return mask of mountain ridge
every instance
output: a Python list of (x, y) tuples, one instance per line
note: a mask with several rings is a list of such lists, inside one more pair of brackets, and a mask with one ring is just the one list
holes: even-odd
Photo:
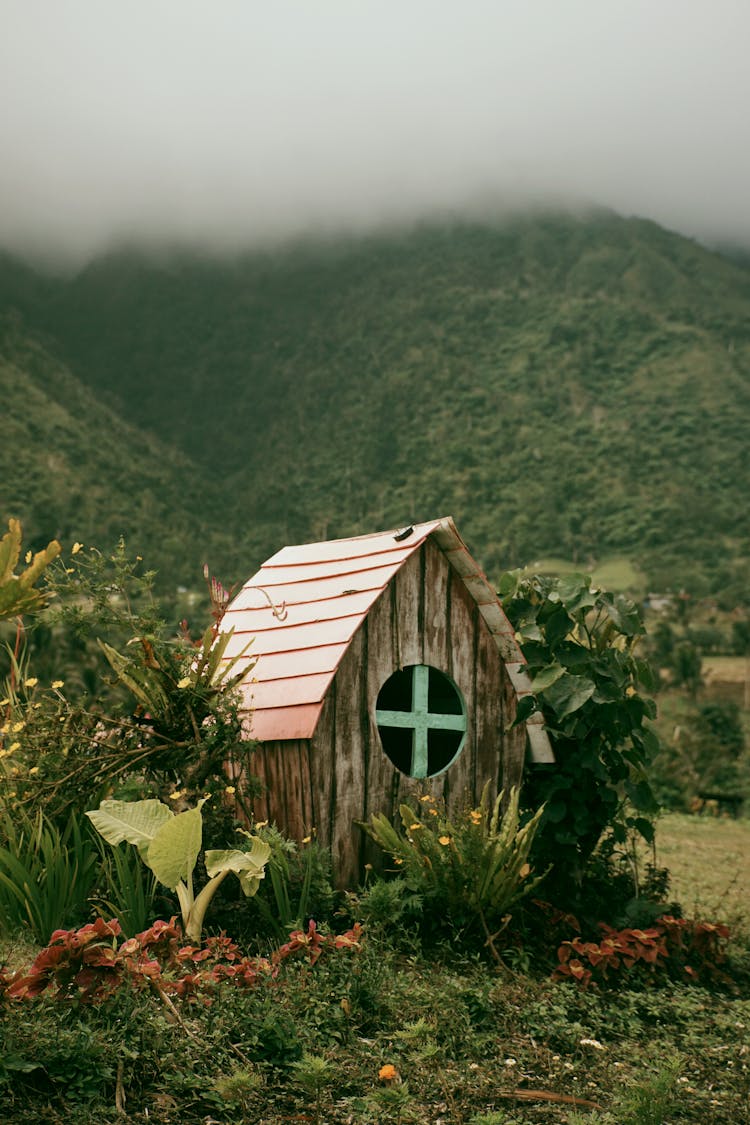
[[(656, 587), (688, 585), (698, 592), (741, 585), (749, 577), (750, 531), (742, 514), (750, 444), (750, 271), (651, 222), (601, 212), (587, 218), (547, 215), (496, 225), (481, 223), (425, 224), (409, 232), (209, 261), (184, 253), (158, 262), (132, 254), (97, 261), (70, 279), (19, 286), (18, 304), (28, 326), (89, 391), (137, 431), (151, 433), (164, 451), (164, 489), (175, 509), (186, 504), (207, 545), (222, 539), (218, 557), (240, 579), (280, 543), (369, 531), (450, 512), (489, 574), (548, 555), (565, 556), (584, 568), (615, 552), (637, 563)], [(180, 472), (203, 482), (206, 498), (179, 490)], [(0, 305), (12, 302), (0, 263)], [(172, 452), (186, 460), (181, 471), (172, 465)]]

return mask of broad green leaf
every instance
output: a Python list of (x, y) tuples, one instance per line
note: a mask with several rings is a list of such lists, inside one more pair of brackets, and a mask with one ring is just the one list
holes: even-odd
[(206, 870), (209, 876), (213, 877), (225, 871), (235, 872), (239, 877), (241, 887), (248, 897), (256, 892), (260, 880), (264, 877), (266, 864), (271, 854), (271, 848), (267, 843), (256, 837), (249, 852), (234, 850), (210, 850), (205, 853)]
[(596, 603), (596, 596), (591, 589), (591, 578), (581, 573), (574, 573), (560, 578), (557, 590), (561, 601), (569, 613), (575, 613), (584, 608), (592, 608)]
[(544, 623), (545, 638), (549, 646), (553, 649), (565, 639), (574, 627), (573, 621), (562, 605), (557, 605), (546, 619)]
[(146, 861), (159, 882), (174, 891), (180, 882), (189, 878), (195, 866), (202, 842), (202, 801), (195, 808), (179, 814), (164, 822), (150, 844)]
[(534, 678), (531, 683), (531, 690), (536, 693), (541, 692), (548, 688), (565, 674), (565, 668), (560, 665), (555, 663), (540, 671)]
[(498, 592), (501, 599), (504, 599), (514, 594), (518, 588), (519, 578), (521, 574), (521, 570), (513, 570), (505, 573), (501, 576), (498, 587)]
[(622, 594), (605, 593), (602, 599), (609, 617), (612, 622), (619, 631), (626, 636), (631, 636), (643, 632), (643, 624), (640, 611), (636, 605)]
[(515, 718), (511, 726), (511, 730), (525, 722), (533, 714), (538, 710), (538, 705), (536, 700), (533, 695), (524, 695), (520, 697), (517, 705)]
[(565, 672), (544, 694), (545, 702), (551, 706), (559, 720), (573, 713), (583, 706), (593, 694), (595, 689), (595, 684), (586, 677), (572, 675)]
[(136, 845), (145, 861), (152, 841), (164, 823), (174, 818), (172, 811), (156, 798), (134, 802), (125, 802), (114, 800), (104, 800), (98, 810), (88, 811), (87, 815), (97, 830), (107, 842), (114, 846), (124, 841)]

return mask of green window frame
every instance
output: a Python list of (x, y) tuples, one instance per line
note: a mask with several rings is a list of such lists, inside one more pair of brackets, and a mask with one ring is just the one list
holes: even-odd
[(445, 771), (460, 754), (465, 742), (467, 726), (466, 708), (462, 693), (452, 679), (443, 672), (431, 666), (421, 664), (408, 666), (393, 673), (381, 687), (376, 704), (375, 718), (384, 751), (396, 767), (409, 776), (419, 779), (435, 776)]

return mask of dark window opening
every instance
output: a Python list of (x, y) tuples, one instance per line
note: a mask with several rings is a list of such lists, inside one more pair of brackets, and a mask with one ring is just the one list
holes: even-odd
[(392, 762), (401, 772), (416, 778), (433, 776), (446, 770), (462, 749), (466, 732), (466, 715), (464, 701), (457, 687), (448, 676), (436, 669), (425, 665), (415, 665), (396, 671), (381, 687), (376, 704), (376, 720), (384, 751)]

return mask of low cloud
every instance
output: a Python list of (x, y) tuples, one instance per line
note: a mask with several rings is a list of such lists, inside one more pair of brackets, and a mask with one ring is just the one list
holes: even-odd
[(547, 0), (527, 3), (407, 0), (398, 4), (351, 0), (198, 3), (193, 0), (137, 0), (119, 7), (90, 0), (62, 0), (54, 5), (4, 0), (0, 64), (0, 244), (18, 252), (80, 261), (116, 242), (183, 242), (220, 251), (274, 241), (308, 231), (356, 230), (448, 212), (582, 201), (649, 217), (692, 236), (750, 242), (750, 153), (743, 119), (750, 100), (750, 68), (746, 66), (750, 5), (734, 2)]

